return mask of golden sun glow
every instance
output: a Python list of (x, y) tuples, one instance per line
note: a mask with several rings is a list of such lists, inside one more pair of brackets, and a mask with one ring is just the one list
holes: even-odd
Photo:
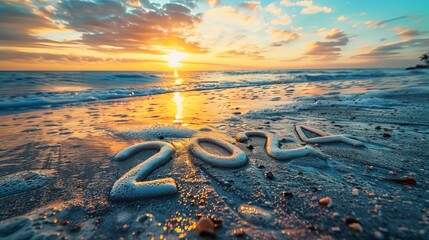
[(176, 68), (180, 66), (180, 61), (184, 59), (187, 55), (188, 54), (180, 52), (174, 51), (173, 51), (168, 55), (164, 56), (164, 59), (169, 63), (171, 67)]

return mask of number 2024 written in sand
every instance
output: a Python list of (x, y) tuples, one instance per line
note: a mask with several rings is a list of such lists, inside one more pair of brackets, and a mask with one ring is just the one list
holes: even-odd
[[(118, 161), (123, 161), (140, 152), (150, 150), (157, 150), (158, 152), (133, 168), (116, 181), (111, 189), (110, 196), (112, 200), (117, 201), (125, 200), (127, 201), (151, 198), (177, 194), (177, 186), (174, 178), (165, 178), (147, 181), (144, 181), (153, 171), (169, 162), (174, 152), (174, 148), (171, 144), (160, 141), (150, 141), (133, 145), (122, 150), (115, 155), (114, 159)], [(189, 151), (195, 156), (205, 162), (215, 167), (226, 168), (239, 168), (248, 164), (248, 157), (242, 150), (228, 142), (220, 139), (209, 137), (196, 137), (191, 139), (189, 146)], [(290, 149), (281, 149), (278, 137), (273, 134), (261, 131), (248, 131), (236, 134), (236, 142), (246, 142), (252, 137), (261, 137), (266, 138), (265, 149), (268, 155), (277, 160), (282, 161), (312, 155), (326, 160), (326, 155), (309, 146)], [(364, 146), (362, 142), (354, 139), (350, 136), (344, 135), (333, 135), (311, 127), (298, 125), (295, 130), (301, 140), (307, 143), (319, 143), (340, 142), (356, 146)], [(226, 150), (230, 155), (224, 156), (207, 152), (200, 144), (205, 142), (216, 145)], [(308, 138), (303, 130), (315, 133), (320, 137)]]

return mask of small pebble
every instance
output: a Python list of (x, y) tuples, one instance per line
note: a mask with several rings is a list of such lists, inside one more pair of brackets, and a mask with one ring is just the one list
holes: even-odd
[(360, 220), (354, 219), (356, 218), (346, 217), (345, 220), (346, 225), (350, 228), (354, 230), (359, 232), (363, 232), (363, 229), (359, 221)]
[(265, 165), (258, 165), (258, 168), (261, 169), (265, 168)]
[(61, 226), (65, 226), (69, 224), (71, 222), (67, 220), (64, 221), (63, 220), (60, 224)]
[(201, 217), (197, 223), (197, 225), (196, 229), (199, 235), (204, 237), (205, 235), (206, 237), (213, 236), (214, 234), (214, 224), (212, 220), (209, 218), (204, 216), (202, 217)]
[(270, 179), (274, 179), (274, 176), (272, 172), (267, 172), (264, 174), (266, 178)]
[(253, 150), (254, 148), (254, 146), (250, 144), (246, 147), (250, 150)]
[(282, 197), (286, 198), (293, 197), (293, 193), (290, 191), (283, 191), (282, 193)]
[(375, 231), (374, 234), (375, 238), (378, 239), (384, 239), (384, 235), (379, 231)]
[(359, 190), (357, 188), (353, 188), (352, 191), (352, 195), (356, 196), (359, 195)]
[(319, 204), (323, 205), (329, 208), (330, 207), (332, 206), (332, 199), (330, 197), (327, 197), (323, 198), (319, 200)]
[(413, 186), (417, 185), (417, 183), (415, 179), (410, 177), (407, 177), (399, 179), (390, 178), (386, 178), (383, 180), (388, 181), (404, 185), (408, 185)]
[(242, 237), (244, 236), (244, 232), (242, 228), (237, 228), (239, 229), (234, 229), (232, 233), (235, 237)]
[(354, 230), (359, 232), (363, 232), (363, 229), (361, 225), (359, 224), (361, 223), (352, 223), (348, 225), (348, 227)]

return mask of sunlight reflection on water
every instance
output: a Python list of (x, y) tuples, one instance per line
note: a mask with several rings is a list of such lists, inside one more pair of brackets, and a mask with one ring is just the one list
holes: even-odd
[[(175, 92), (173, 96), (173, 101), (175, 102), (176, 106), (176, 114), (173, 123), (177, 124), (181, 124), (185, 126), (186, 126), (186, 124), (182, 124), (183, 122), (183, 115), (182, 117), (183, 109), (183, 104), (182, 104), (184, 99), (181, 95), (180, 92)], [(174, 76), (175, 80), (173, 84), (178, 85), (182, 84), (183, 79), (182, 78), (181, 79), (177, 70), (174, 70)]]
[(174, 95), (173, 99), (176, 105), (176, 111), (175, 120), (172, 122), (179, 124), (183, 122), (183, 118), (182, 114), (183, 110), (183, 106), (182, 104), (184, 99), (183, 98), (180, 94), (180, 92), (175, 92)]

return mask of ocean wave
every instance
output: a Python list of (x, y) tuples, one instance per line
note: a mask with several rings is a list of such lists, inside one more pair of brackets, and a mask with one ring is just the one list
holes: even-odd
[(167, 91), (159, 88), (143, 89), (130, 89), (123, 88), (119, 89), (94, 90), (75, 92), (39, 92), (27, 95), (14, 95), (7, 98), (2, 98), (0, 104), (0, 110), (15, 110), (38, 107), (47, 105), (51, 106), (74, 103), (101, 100), (118, 99), (139, 96), (146, 96), (166, 93)]
[(306, 82), (365, 80), (376, 81), (382, 78), (396, 78), (411, 82), (414, 77), (422, 75), (427, 76), (428, 71), (408, 71), (387, 69), (367, 69), (363, 70), (347, 69), (339, 70), (287, 70), (265, 71), (242, 71), (192, 72), (180, 74), (184, 81), (179, 85), (174, 84), (174, 77), (164, 73), (126, 72), (0, 72), (0, 110), (4, 111), (36, 108), (38, 106), (50, 106), (80, 102), (85, 102), (97, 100), (117, 99), (131, 97), (152, 95), (178, 91), (205, 90), (274, 85), (278, 84), (285, 85)]

